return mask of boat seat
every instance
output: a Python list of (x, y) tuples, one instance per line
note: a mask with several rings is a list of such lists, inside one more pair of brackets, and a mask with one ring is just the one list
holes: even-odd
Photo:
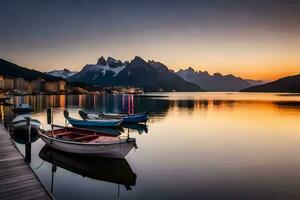
[(86, 139), (95, 137), (96, 136), (98, 135), (84, 135), (86, 136), (82, 136), (74, 138), (72, 139), (78, 141)]
[(63, 132), (61, 133), (54, 133), (55, 136), (63, 136), (68, 135), (74, 133), (72, 132)]

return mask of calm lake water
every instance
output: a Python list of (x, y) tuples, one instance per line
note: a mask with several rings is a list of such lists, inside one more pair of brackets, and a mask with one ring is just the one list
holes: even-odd
[[(123, 111), (130, 112), (150, 111), (150, 118), (146, 127), (142, 125), (138, 126), (126, 127), (118, 131), (125, 135), (129, 133), (130, 137), (136, 138), (138, 149), (133, 149), (125, 159), (118, 160), (95, 158), (90, 159), (78, 156), (74, 156), (44, 148), (44, 143), (38, 138), (31, 146), (31, 166), (44, 185), (53, 195), (57, 199), (212, 199), (300, 199), (300, 95), (284, 94), (232, 93), (152, 93), (141, 96), (116, 96), (112, 95), (104, 96), (36, 96), (16, 97), (12, 103), (26, 102), (31, 104), (35, 110), (33, 117), (40, 120), (45, 128), (50, 128), (46, 124), (46, 107), (54, 107), (54, 123), (64, 125), (65, 121), (62, 112), (66, 108), (70, 111), (70, 115), (79, 118), (78, 111), (80, 109), (92, 112), (102, 111), (111, 112)], [(1, 107), (1, 114), (6, 119), (11, 118), (12, 114), (9, 107)], [(25, 154), (24, 138), (17, 138), (17, 147)]]

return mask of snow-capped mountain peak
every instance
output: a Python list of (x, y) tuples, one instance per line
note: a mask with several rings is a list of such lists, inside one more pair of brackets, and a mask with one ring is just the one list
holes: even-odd
[(127, 63), (123, 63), (122, 61), (114, 59), (115, 58), (109, 57), (106, 59), (102, 56), (98, 59), (97, 64), (88, 64), (75, 76), (71, 78), (78, 79), (80, 79), (84, 77), (88, 77), (91, 81), (98, 80), (103, 78), (114, 77), (116, 76), (126, 67)]
[(80, 73), (97, 73), (101, 72), (103, 76), (107, 73), (109, 72), (113, 73), (113, 76), (115, 76), (126, 67), (123, 65), (116, 67), (111, 67), (108, 63), (105, 65), (93, 64), (89, 64), (84, 67)]
[(63, 70), (55, 70), (48, 72), (47, 73), (47, 74), (58, 77), (64, 78), (64, 79), (74, 75), (78, 72), (67, 70), (69, 69), (64, 68)]

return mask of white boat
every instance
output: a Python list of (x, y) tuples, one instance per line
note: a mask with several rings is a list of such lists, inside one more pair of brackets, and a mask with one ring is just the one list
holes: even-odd
[(135, 138), (123, 138), (119, 136), (114, 136), (106, 135), (105, 133), (92, 130), (70, 127), (63, 127), (54, 125), (52, 130), (39, 130), (40, 137), (48, 146), (61, 151), (72, 153), (85, 155), (90, 156), (95, 156), (111, 158), (124, 158), (131, 150), (136, 145)]
[(35, 119), (31, 119), (31, 116), (28, 114), (22, 114), (24, 115), (19, 115), (15, 117), (12, 121), (12, 127), (14, 130), (17, 129), (21, 129), (25, 131), (26, 129), (28, 132), (28, 128), (29, 126), (27, 124), (27, 118), (30, 118), (30, 125), (32, 129), (38, 129), (41, 125), (40, 121), (39, 121)]

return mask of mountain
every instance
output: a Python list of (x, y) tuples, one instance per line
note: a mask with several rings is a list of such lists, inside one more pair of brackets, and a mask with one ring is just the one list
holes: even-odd
[(0, 59), (0, 75), (7, 76), (15, 78), (21, 77), (27, 80), (35, 80), (39, 78), (41, 78), (48, 81), (52, 81), (62, 79), (60, 78), (43, 73), (35, 70), (28, 69), (24, 67), (19, 66), (15, 64), (2, 59)]
[(90, 64), (85, 66), (80, 72), (73, 76), (67, 78), (68, 81), (73, 82), (82, 82), (99, 87), (111, 86), (116, 86), (131, 85), (137, 87), (142, 87), (146, 91), (174, 91), (201, 91), (201, 88), (192, 83), (190, 83), (177, 76), (174, 72), (169, 70), (166, 66), (160, 63), (152, 61), (147, 62), (140, 57), (136, 57), (130, 62), (123, 62), (119, 60), (116, 60), (110, 57), (106, 61), (104, 57), (99, 57), (97, 64)]
[(100, 57), (98, 60), (97, 64), (88, 64), (79, 72), (73, 76), (72, 76), (66, 79), (70, 82), (79, 82), (100, 87), (109, 86), (113, 84), (113, 81), (120, 71), (122, 71), (126, 66), (126, 64), (118, 61), (110, 57), (109, 57), (107, 61), (104, 57)]
[(56, 77), (60, 77), (65, 79), (76, 74), (78, 72), (74, 72), (69, 70), (65, 68), (66, 69), (60, 70), (54, 70), (46, 73), (49, 75), (55, 76)]
[(245, 80), (239, 77), (236, 77), (231, 74), (227, 75), (223, 75), (219, 73), (215, 73), (211, 75), (206, 71), (203, 72), (199, 71), (195, 71), (192, 67), (188, 67), (190, 68), (184, 70), (180, 69), (176, 74), (181, 77), (185, 80), (195, 84), (202, 87), (204, 90), (213, 91), (239, 91), (242, 89), (250, 87), (254, 85), (260, 84), (262, 83), (261, 81), (249, 80)]
[(245, 79), (249, 84), (250, 82), (251, 87), (252, 86), (262, 85), (266, 83), (266, 81), (259, 80)]
[(271, 82), (265, 84), (247, 88), (242, 90), (242, 92), (288, 92), (299, 93), (300, 91), (300, 74), (297, 75), (291, 76), (290, 76), (279, 79), (275, 81)]

